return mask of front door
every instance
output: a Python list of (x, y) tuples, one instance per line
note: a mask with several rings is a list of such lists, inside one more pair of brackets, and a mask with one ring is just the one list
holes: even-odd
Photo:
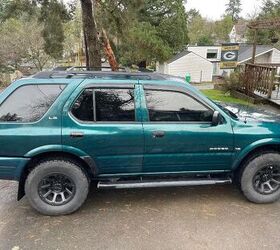
[(145, 93), (145, 105), (144, 110), (147, 109), (147, 117), (143, 124), (145, 141), (145, 148), (143, 164), (143, 172), (163, 172), (202, 171), (225, 170), (230, 168), (233, 154), (233, 133), (230, 123), (222, 122), (217, 126), (212, 126), (211, 123), (214, 110), (206, 104), (194, 97), (186, 93), (170, 89), (155, 89), (147, 87), (144, 91)]
[(73, 147), (84, 152), (94, 160), (97, 167), (97, 173), (100, 175), (104, 174), (133, 173), (141, 172), (142, 168), (143, 152), (144, 143), (143, 132), (141, 121), (136, 112), (138, 105), (137, 89), (135, 87), (136, 83), (112, 85), (104, 83), (99, 85), (95, 84), (90, 85), (90, 80), (86, 80), (84, 84), (75, 91), (74, 96), (78, 97), (73, 103), (66, 107), (63, 120), (63, 145)]

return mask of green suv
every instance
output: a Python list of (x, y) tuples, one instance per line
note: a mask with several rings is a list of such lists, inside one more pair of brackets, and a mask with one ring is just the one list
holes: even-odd
[(84, 202), (89, 191), (89, 185), (93, 181), (97, 184), (97, 188), (134, 188), (220, 184), (236, 182), (248, 200), (257, 203), (272, 203), (280, 197), (280, 125), (272, 122), (245, 122), (238, 119), (234, 114), (211, 101), (182, 79), (154, 73), (98, 72), (91, 71), (83, 72), (76, 71), (66, 72), (40, 72), (32, 77), (19, 80), (11, 84), (0, 96), (0, 178), (19, 181), (18, 200), (25, 194), (33, 208), (44, 214), (51, 215), (69, 214), (77, 210)]

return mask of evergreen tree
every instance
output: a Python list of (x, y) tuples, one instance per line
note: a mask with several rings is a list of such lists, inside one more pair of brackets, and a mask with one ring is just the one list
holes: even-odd
[(62, 57), (63, 53), (63, 43), (65, 38), (64, 35), (63, 23), (70, 20), (70, 16), (66, 9), (65, 5), (57, 0), (37, 0), (41, 5), (40, 11), (40, 15), (39, 20), (43, 23), (44, 27), (42, 32), (45, 42), (45, 50), (47, 54), (54, 58), (58, 59)]
[(146, 63), (158, 60), (159, 61), (167, 60), (173, 54), (183, 49), (188, 44), (187, 27), (187, 17), (182, 0), (134, 0), (136, 1), (122, 0), (117, 1), (111, 0), (101, 1), (101, 7), (98, 13), (97, 23), (105, 28), (108, 32), (109, 37), (115, 44), (118, 59), (125, 65), (138, 64), (144, 67)]
[(226, 14), (232, 17), (232, 19), (235, 23), (239, 18), (239, 16), (242, 10), (241, 7), (241, 0), (229, 0), (229, 2), (230, 3), (226, 4)]
[[(262, 29), (257, 31), (257, 43), (260, 44), (273, 44), (275, 47), (280, 48), (280, 33), (279, 29)], [(261, 9), (260, 13), (257, 17), (256, 20), (263, 19), (268, 19), (280, 16), (280, 0), (264, 0)], [(247, 34), (247, 37), (250, 42), (254, 42), (254, 32), (250, 29)]]
[(2, 0), (0, 7), (0, 21), (4, 22), (6, 20), (10, 18), (21, 19), (19, 20), (25, 21), (34, 20), (34, 18), (40, 21), (43, 26), (42, 34), (44, 39), (45, 48), (45, 52), (52, 57), (57, 59), (62, 57), (63, 53), (64, 32), (63, 27), (63, 23), (69, 20), (70, 16), (68, 11), (63, 3), (59, 0)]

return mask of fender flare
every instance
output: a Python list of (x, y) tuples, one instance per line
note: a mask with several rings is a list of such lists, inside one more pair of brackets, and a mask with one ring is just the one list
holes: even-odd
[(37, 148), (33, 149), (25, 154), (24, 157), (28, 158), (32, 158), (44, 153), (48, 153), (53, 152), (51, 153), (58, 152), (67, 153), (75, 156), (78, 157), (86, 163), (88, 164), (91, 170), (92, 174), (94, 174), (94, 176), (97, 172), (97, 165), (96, 165), (94, 160), (90, 155), (83, 151), (77, 148), (71, 146), (65, 145), (60, 145), (54, 144), (52, 145), (47, 145), (41, 146)]
[[(92, 175), (95, 176), (97, 173), (97, 167), (94, 160), (88, 154), (81, 150), (71, 146), (63, 145), (46, 145), (39, 147), (32, 150), (27, 153), (23, 156), (29, 159), (33, 159), (32, 158), (44, 153), (54, 153), (56, 152), (67, 153), (74, 156), (78, 157), (89, 166)], [(27, 162), (19, 174), (19, 179), (18, 192), (17, 199), (20, 200), (25, 194), (24, 190), (24, 186), (26, 175), (25, 177), (24, 172), (27, 166), (29, 161), (27, 161)]]
[(280, 145), (280, 138), (265, 138), (267, 139), (262, 139), (254, 142), (248, 145), (243, 149), (239, 153), (233, 163), (232, 168), (233, 170), (237, 169), (242, 161), (253, 151), (260, 147), (266, 146), (276, 145)]

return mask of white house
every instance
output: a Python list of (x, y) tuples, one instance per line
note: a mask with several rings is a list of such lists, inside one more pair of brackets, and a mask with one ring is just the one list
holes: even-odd
[(247, 42), (246, 33), (248, 29), (248, 23), (245, 21), (241, 20), (236, 24), (234, 25), (230, 33), (229, 34), (229, 38), (231, 43), (245, 43)]
[(201, 56), (191, 51), (186, 50), (176, 55), (168, 61), (162, 64), (157, 63), (157, 72), (168, 74), (176, 76), (185, 77), (188, 72), (191, 76), (191, 82), (207, 82), (212, 81), (213, 67), (212, 62)]

